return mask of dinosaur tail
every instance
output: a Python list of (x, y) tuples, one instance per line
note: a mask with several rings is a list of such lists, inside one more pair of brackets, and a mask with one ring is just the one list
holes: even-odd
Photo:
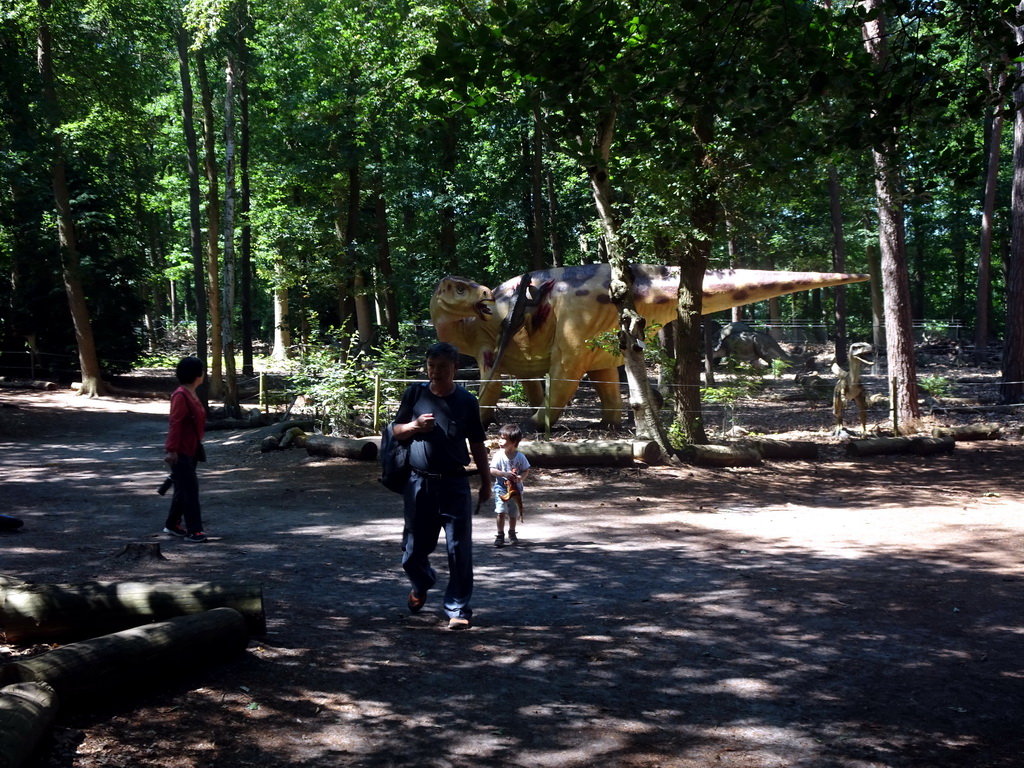
[(863, 274), (803, 272), (740, 270), (707, 270), (703, 285), (703, 313), (707, 314), (787, 294), (819, 288), (869, 281), (871, 276)]

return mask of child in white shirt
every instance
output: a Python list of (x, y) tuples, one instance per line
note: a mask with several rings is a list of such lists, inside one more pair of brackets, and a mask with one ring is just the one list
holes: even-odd
[(494, 546), (501, 547), (505, 545), (505, 524), (507, 518), (508, 524), (509, 542), (514, 545), (518, 543), (516, 531), (517, 515), (514, 510), (518, 509), (518, 519), (522, 520), (522, 498), (523, 482), (531, 466), (525, 455), (517, 450), (522, 438), (522, 431), (516, 424), (505, 424), (498, 431), (499, 446), (490, 463), (491, 473), (494, 478), (493, 492), (497, 519), (497, 533)]

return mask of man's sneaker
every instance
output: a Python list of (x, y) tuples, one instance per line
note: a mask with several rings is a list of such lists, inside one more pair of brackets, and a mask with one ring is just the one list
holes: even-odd
[(163, 532), (169, 534), (179, 537), (187, 537), (187, 531), (179, 525), (174, 528), (164, 527)]
[(471, 625), (469, 618), (459, 617), (453, 617), (449, 619), (448, 629), (455, 631), (469, 629)]
[(510, 531), (508, 535), (509, 537), (509, 541), (511, 545), (518, 545), (518, 538), (516, 532)]
[(184, 540), (189, 542), (200, 543), (205, 542), (209, 539), (206, 534), (202, 532), (197, 532), (193, 533), (185, 533)]
[(503, 547), (505, 544), (505, 538), (504, 534), (497, 534), (494, 541), (494, 547)]

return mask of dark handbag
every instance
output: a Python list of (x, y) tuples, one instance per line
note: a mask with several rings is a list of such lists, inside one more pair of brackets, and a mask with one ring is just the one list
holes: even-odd
[(207, 459), (205, 448), (202, 442), (198, 442), (195, 458), (196, 462), (205, 462)]
[(411, 475), (410, 452), (409, 445), (398, 440), (393, 431), (393, 422), (385, 428), (382, 435), (380, 456), (381, 460), (381, 475), (379, 480), (384, 487), (396, 493), (403, 493)]

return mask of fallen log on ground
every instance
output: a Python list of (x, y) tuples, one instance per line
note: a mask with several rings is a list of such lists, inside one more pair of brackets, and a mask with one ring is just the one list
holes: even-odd
[(956, 441), (950, 437), (914, 437), (911, 441), (910, 452), (919, 456), (940, 454), (952, 452), (955, 448)]
[(29, 389), (52, 391), (60, 389), (60, 386), (54, 382), (38, 380), (14, 380), (0, 377), (0, 387), (6, 388)]
[(819, 458), (819, 445), (809, 441), (791, 441), (764, 439), (743, 441), (740, 445), (747, 444), (757, 451), (763, 460), (809, 460), (813, 461)]
[(958, 441), (987, 440), (1000, 439), (1002, 435), (1001, 426), (997, 423), (981, 423), (977, 424), (954, 427), (936, 427), (932, 429), (932, 436), (937, 438), (948, 437)]
[(304, 444), (308, 454), (312, 456), (324, 456), (363, 460), (375, 460), (378, 455), (378, 446), (373, 440), (347, 438), (319, 435), (310, 435), (305, 438)]
[(639, 463), (647, 465), (658, 464), (661, 460), (661, 449), (655, 441), (608, 440), (584, 440), (573, 442), (559, 442), (525, 441), (520, 443), (519, 449), (527, 458), (533, 466), (544, 467), (610, 466), (632, 466)]
[(759, 466), (762, 462), (762, 457), (759, 451), (751, 445), (737, 444), (728, 445), (688, 445), (682, 451), (683, 458), (698, 466), (711, 467), (740, 467)]
[(48, 732), (57, 714), (58, 699), (52, 687), (45, 683), (31, 682), (8, 685), (0, 689), (0, 768), (18, 768), (25, 765), (39, 743)]
[(44, 585), (0, 585), (0, 634), (6, 643), (61, 642), (97, 636), (148, 623), (225, 607), (232, 608), (242, 616), (249, 634), (260, 637), (266, 633), (266, 620), (261, 586), (255, 584), (224, 582), (181, 584), (173, 583), (91, 582), (82, 584)]
[(0, 666), (0, 685), (34, 682), (43, 682), (53, 687), (62, 708), (95, 703), (97, 699), (112, 697), (163, 680), (181, 677), (183, 673), (220, 662), (240, 653), (247, 647), (249, 639), (243, 616), (232, 608), (218, 608), (201, 613), (172, 619), (62, 646), (39, 655)]
[(881, 455), (895, 455), (904, 454), (927, 455), (951, 452), (955, 446), (955, 441), (948, 439), (941, 439), (925, 437), (880, 437), (876, 438), (850, 441), (846, 446), (847, 454), (854, 457), (863, 457)]

